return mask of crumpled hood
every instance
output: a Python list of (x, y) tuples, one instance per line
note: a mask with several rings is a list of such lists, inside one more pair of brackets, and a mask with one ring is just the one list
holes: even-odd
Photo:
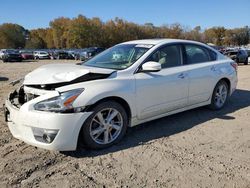
[(34, 85), (53, 84), (67, 82), (69, 82), (87, 74), (91, 73), (104, 74), (111, 74), (115, 70), (92, 67), (85, 66), (81, 65), (67, 64), (48, 64), (50, 65), (45, 65), (38, 68), (26, 75), (24, 79), (24, 85)]

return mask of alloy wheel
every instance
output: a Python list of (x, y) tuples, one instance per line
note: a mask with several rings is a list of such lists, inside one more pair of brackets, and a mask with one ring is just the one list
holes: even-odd
[(108, 144), (116, 140), (116, 138), (120, 135), (123, 125), (123, 120), (122, 116), (120, 112), (114, 108), (106, 108), (96, 113), (93, 117), (91, 121), (89, 129), (91, 138), (98, 144)]
[(216, 91), (215, 98), (215, 103), (218, 108), (221, 108), (224, 104), (226, 101), (228, 93), (226, 85), (222, 84), (220, 85), (219, 86)]

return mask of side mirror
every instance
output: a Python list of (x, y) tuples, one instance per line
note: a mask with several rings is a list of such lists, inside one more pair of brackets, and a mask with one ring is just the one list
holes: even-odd
[(142, 71), (140, 72), (157, 72), (161, 70), (161, 64), (157, 62), (151, 61), (147, 62), (142, 65)]

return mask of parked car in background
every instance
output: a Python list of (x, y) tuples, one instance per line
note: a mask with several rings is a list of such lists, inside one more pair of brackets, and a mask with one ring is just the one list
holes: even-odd
[(208, 47), (209, 46), (215, 49), (221, 53), (224, 54), (225, 50), (226, 50), (225, 47), (221, 46), (217, 46), (210, 43), (208, 43)]
[(248, 52), (248, 63), (250, 63), (250, 49), (245, 50)]
[(122, 43), (108, 49), (80, 65), (64, 64), (51, 64), (43, 66), (26, 75), (20, 88), (11, 93), (5, 103), (5, 117), (11, 132), (13, 136), (29, 144), (39, 147), (52, 150), (76, 150), (78, 143), (83, 143), (87, 148), (99, 149), (108, 147), (120, 141), (125, 134), (127, 127), (136, 125), (169, 115), (195, 108), (208, 105), (213, 110), (219, 110), (223, 108), (231, 95), (235, 91), (237, 83), (237, 64), (217, 51), (204, 44), (192, 41), (169, 39), (157, 39), (153, 40), (141, 40)]
[(5, 49), (1, 49), (0, 52), (0, 58), (1, 60), (3, 56), (5, 51), (7, 50)]
[(250, 57), (250, 49), (246, 49), (247, 53), (248, 53), (248, 57)]
[(105, 48), (99, 47), (91, 47), (89, 48), (83, 49), (82, 51), (77, 54), (76, 53), (75, 59), (78, 60), (84, 61), (93, 57), (101, 52), (105, 50)]
[(55, 56), (56, 59), (74, 59), (74, 58), (72, 54), (67, 52), (68, 51), (57, 51), (54, 56)]
[(34, 54), (34, 58), (37, 59), (50, 59), (50, 56), (48, 52), (44, 51), (35, 51)]
[(77, 50), (69, 50), (65, 52), (69, 53), (73, 58), (74, 60), (77, 53)]
[(250, 49), (246, 49), (246, 51), (249, 58), (250, 56)]
[(34, 55), (32, 51), (29, 51), (21, 50), (20, 53), (23, 60), (33, 60), (34, 59)]
[(237, 63), (239, 64), (240, 63), (244, 63), (244, 65), (247, 65), (248, 63), (248, 54), (246, 50), (244, 50), (240, 49), (240, 50), (229, 51), (224, 54), (233, 60)]
[(9, 62), (13, 61), (20, 62), (22, 61), (22, 59), (21, 55), (18, 50), (10, 49), (3, 49), (2, 51), (1, 49), (0, 55), (0, 59), (4, 62)]
[(78, 50), (76, 51), (74, 56), (75, 60), (77, 60), (84, 61), (86, 56), (85, 53), (86, 53), (86, 49), (80, 49), (82, 50)]
[(99, 47), (90, 47), (92, 48), (88, 48), (86, 51), (86, 56), (87, 54), (86, 58), (88, 59), (93, 57), (105, 50), (105, 48)]
[(57, 50), (49, 50), (47, 51), (50, 57), (50, 59), (56, 59), (56, 54), (57, 56), (56, 51)]

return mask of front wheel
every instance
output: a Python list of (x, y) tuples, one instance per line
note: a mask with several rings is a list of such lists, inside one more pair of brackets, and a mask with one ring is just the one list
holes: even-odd
[(120, 141), (123, 137), (125, 135), (128, 124), (128, 116), (124, 108), (118, 103), (114, 101), (107, 101), (102, 103), (101, 103), (96, 106), (92, 109), (93, 113), (85, 122), (83, 126), (81, 131), (80, 138), (82, 138), (83, 144), (87, 147), (93, 149), (102, 149), (110, 146)]
[(222, 81), (218, 82), (214, 89), (212, 97), (210, 106), (209, 107), (214, 110), (219, 110), (223, 108), (227, 101), (229, 93), (229, 87), (227, 83), (225, 81), (221, 80)]

